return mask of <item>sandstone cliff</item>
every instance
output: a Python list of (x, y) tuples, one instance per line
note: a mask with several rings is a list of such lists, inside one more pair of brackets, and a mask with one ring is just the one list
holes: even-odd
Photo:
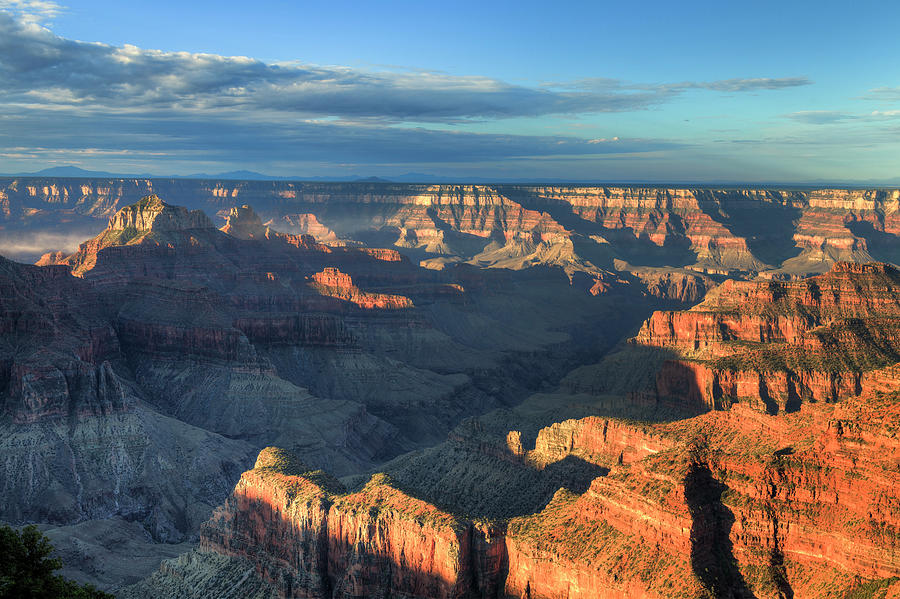
[(345, 494), (338, 483), (321, 472), (312, 472), (285, 451), (270, 447), (262, 451), (253, 470), (244, 474), (230, 499), (202, 531), (201, 549), (252, 559), (259, 575), (277, 587), (282, 597), (369, 597), (385, 595), (442, 599), (467, 596), (475, 583), (470, 565), (472, 547), (471, 528), (464, 522), (395, 488), (385, 475), (376, 475), (356, 493)]
[(357, 597), (361, 596), (590, 598), (601, 597), (819, 597), (886, 587), (900, 572), (900, 536), (893, 525), (900, 513), (893, 489), (898, 484), (896, 432), (900, 416), (895, 392), (890, 397), (853, 399), (840, 404), (805, 407), (799, 413), (770, 417), (742, 407), (669, 423), (645, 424), (593, 417), (565, 421), (540, 430), (534, 450), (522, 451), (520, 433), (510, 434), (492, 446), (485, 437), (471, 453), (454, 453), (461, 467), (472, 471), (485, 455), (493, 456), (493, 465), (515, 477), (520, 465), (544, 471), (574, 457), (611, 468), (581, 491), (560, 490), (538, 511), (491, 523), (459, 517), (400, 490), (393, 479), (379, 474), (350, 494), (321, 472), (312, 472), (277, 449), (264, 450), (253, 471), (245, 473), (232, 496), (204, 530), (203, 550), (251, 560), (258, 575), (276, 585), (283, 597)]
[(888, 368), (900, 361), (900, 293), (900, 271), (887, 264), (836, 263), (829, 273), (797, 282), (752, 282), (726, 281), (693, 309), (677, 312), (657, 312), (646, 321), (633, 343), (675, 353), (679, 360), (665, 363), (656, 378), (659, 396), (678, 398), (695, 405), (726, 409), (733, 402), (746, 401), (766, 411), (796, 410), (803, 401), (835, 401), (867, 392), (875, 379), (893, 376)]

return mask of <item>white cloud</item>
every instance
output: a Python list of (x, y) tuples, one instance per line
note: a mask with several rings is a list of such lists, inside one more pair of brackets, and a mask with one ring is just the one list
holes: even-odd
[(64, 11), (64, 7), (60, 4), (51, 0), (0, 0), (0, 11), (6, 11), (16, 15), (24, 22), (33, 23), (45, 23), (51, 20)]
[[(657, 105), (690, 88), (730, 91), (786, 88), (809, 83), (805, 78), (732, 79), (712, 82), (647, 85), (622, 83), (603, 78), (577, 83), (567, 90), (520, 86), (485, 77), (449, 75), (425, 71), (413, 72), (364, 71), (348, 68), (298, 64), (267, 64), (251, 58), (142, 49), (131, 45), (120, 47), (64, 39), (45, 29), (0, 12), (0, 102), (40, 102), (46, 105), (93, 106), (108, 109), (180, 109), (268, 111), (314, 117), (362, 118), (401, 121), (453, 121), (469, 119), (527, 117), (554, 114), (577, 114), (634, 111)], [(56, 4), (29, 2), (36, 10), (39, 4), (48, 15), (54, 12)]]

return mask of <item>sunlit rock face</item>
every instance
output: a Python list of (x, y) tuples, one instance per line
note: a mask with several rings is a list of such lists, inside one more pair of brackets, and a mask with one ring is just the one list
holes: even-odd
[[(157, 541), (200, 538), (200, 548), (167, 563), (123, 597), (224, 596), (238, 588), (254, 597), (790, 597), (897, 592), (900, 503), (897, 499), (900, 275), (890, 263), (855, 263), (890, 248), (892, 192), (799, 192), (485, 186), (342, 186), (279, 184), (204, 186), (229, 219), (224, 226), (153, 197), (105, 215), (109, 227), (73, 254), (48, 256), (40, 268), (0, 261), (0, 367), (2, 520), (70, 523), (115, 517), (138, 522)], [(277, 231), (275, 209), (310, 215), (336, 235), (327, 240), (308, 230)], [(389, 247), (360, 247), (358, 231), (379, 234)], [(797, 241), (807, 226), (822, 228), (822, 241)], [(250, 209), (244, 196), (279, 198)], [(72, 198), (59, 187), (48, 193), (63, 206)], [(765, 219), (778, 230), (753, 233)]]
[[(884, 467), (896, 459), (898, 447), (891, 435), (897, 419), (896, 403), (868, 401), (809, 408), (796, 415), (761, 418), (746, 408), (714, 413), (679, 423), (644, 427), (654, 442), (646, 456), (597, 479), (584, 495), (564, 494), (554, 499), (543, 512), (509, 523), (510, 572), (515, 590), (530, 588), (536, 596), (557, 597), (576, 578), (581, 596), (751, 596), (825, 596), (854, 584), (854, 577), (880, 580), (898, 575), (897, 533), (881, 533), (898, 515), (894, 490), (896, 471), (884, 479)], [(853, 422), (860, 442), (851, 441), (844, 430), (849, 420)], [(862, 424), (870, 409), (880, 421), (874, 428)], [(631, 448), (647, 444), (636, 438)], [(671, 449), (659, 449), (661, 438)]]
[(348, 275), (335, 268), (327, 268), (320, 272), (313, 274), (311, 278), (314, 286), (324, 295), (349, 301), (358, 306), (365, 309), (400, 309), (413, 307), (412, 302), (409, 298), (399, 295), (364, 293), (353, 284), (352, 278)]
[[(886, 264), (837, 263), (828, 274), (799, 282), (726, 282), (694, 310), (652, 316), (626, 350), (667, 350), (683, 357), (662, 362), (655, 380), (657, 397), (708, 412), (667, 422), (642, 422), (594, 416), (561, 421), (538, 430), (531, 450), (520, 431), (501, 428), (519, 418), (513, 414), (459, 426), (447, 442), (427, 452), (388, 463), (390, 478), (379, 475), (355, 491), (336, 491), (327, 513), (354, 542), (357, 568), (348, 580), (343, 540), (325, 570), (331, 592), (352, 587), (358, 597), (397, 591), (416, 597), (474, 596), (545, 597), (736, 597), (839, 596), (873, 589), (896, 593), (900, 566), (899, 503), (897, 499), (900, 418), (896, 356), (891, 325), (900, 311), (898, 269)], [(819, 371), (753, 367), (714, 372), (719, 389), (698, 379), (711, 369), (703, 360), (733, 355), (733, 343), (745, 350), (748, 343), (761, 344), (760, 351), (789, 351), (812, 364), (824, 347), (839, 368)], [(570, 487), (536, 502), (510, 501), (514, 482), (553, 469), (564, 472)], [(428, 549), (406, 544), (406, 525), (397, 520), (412, 512), (430, 524), (446, 522), (446, 538), (433, 528), (421, 529)], [(587, 486), (579, 481), (572, 461), (600, 468)], [(486, 522), (450, 516), (455, 512), (470, 514), (493, 514)], [(466, 479), (488, 481), (490, 492), (474, 491)], [(422, 582), (423, 572), (444, 581), (445, 586)], [(214, 526), (225, 539), (231, 534), (220, 518)], [(415, 560), (391, 542), (415, 551)], [(835, 381), (858, 381), (845, 389)], [(788, 403), (795, 392), (802, 401)], [(469, 536), (450, 533), (465, 529)]]
[(252, 560), (261, 576), (277, 587), (283, 597), (372, 597), (392, 593), (400, 596), (446, 598), (467, 596), (480, 583), (495, 586), (498, 567), (490, 557), (499, 557), (482, 537), (477, 540), (481, 561), (473, 562), (473, 526), (397, 489), (386, 475), (375, 475), (358, 491), (350, 494), (326, 474), (309, 470), (287, 452), (269, 447), (261, 453), (254, 469), (243, 474), (231, 497), (203, 529), (200, 549)]
[[(171, 206), (166, 204), (156, 195), (149, 195), (137, 203), (119, 210), (110, 220), (107, 230), (115, 232), (127, 232), (133, 229), (137, 234), (153, 231), (161, 232), (168, 231), (181, 231), (193, 229), (203, 229), (212, 227), (212, 221), (201, 211), (190, 211), (180, 206)], [(118, 240), (120, 245), (132, 240), (127, 238)]]
[[(492, 442), (482, 435), (476, 446), (461, 438), (423, 459), (441, 469), (440, 456), (450, 451), (462, 469), (479, 478), (489, 470), (496, 489), (487, 495), (500, 506), (506, 479), (520, 478), (523, 466), (537, 472), (557, 468), (573, 459), (602, 467), (601, 474), (580, 490), (561, 489), (533, 513), (493, 521), (456, 516), (407, 490), (403, 465), (396, 478), (380, 474), (348, 491), (322, 471), (311, 471), (286, 452), (268, 448), (260, 456), (255, 469), (244, 474), (231, 496), (205, 527), (200, 550), (250, 561), (258, 576), (277, 587), (279, 597), (347, 597), (395, 595), (424, 598), (481, 596), (596, 597), (822, 596), (865, 588), (887, 588), (900, 571), (900, 540), (892, 524), (900, 515), (894, 487), (900, 481), (893, 465), (900, 457), (895, 431), (900, 423), (895, 389), (891, 397), (869, 395), (835, 404), (806, 405), (798, 413), (769, 416), (744, 406), (668, 423), (647, 423), (595, 417), (567, 420), (539, 430), (533, 450), (522, 450), (521, 433), (514, 431)], [(454, 503), (455, 483), (426, 490), (420, 483), (411, 484), (426, 494)], [(470, 443), (463, 454), (455, 443)]]
[(900, 272), (893, 266), (881, 263), (860, 264), (836, 263), (828, 273), (797, 282), (726, 282), (709, 294), (703, 302), (687, 311), (658, 312), (645, 322), (633, 343), (674, 352), (682, 360), (667, 363), (659, 372), (656, 385), (660, 395), (714, 408), (727, 408), (732, 402), (745, 401), (770, 412), (795, 410), (804, 402), (831, 402), (865, 393), (894, 378), (892, 367), (900, 354)]

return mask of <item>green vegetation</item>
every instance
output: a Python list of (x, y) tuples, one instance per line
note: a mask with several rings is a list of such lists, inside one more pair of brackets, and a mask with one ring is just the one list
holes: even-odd
[[(332, 475), (322, 470), (312, 470), (302, 462), (290, 451), (276, 447), (267, 447), (261, 451), (254, 466), (254, 470), (264, 477), (275, 475), (279, 477), (278, 484), (297, 496), (307, 496), (310, 489), (306, 483), (310, 483), (328, 495), (338, 495), (346, 492), (344, 486)], [(296, 480), (300, 477), (303, 481)]]
[(853, 587), (844, 595), (844, 599), (883, 599), (887, 594), (888, 590), (893, 584), (900, 583), (900, 578), (893, 577), (891, 578), (879, 579), (866, 582), (857, 585)]
[(140, 231), (135, 227), (129, 226), (119, 230), (115, 230), (109, 229), (103, 232), (100, 242), (100, 247), (118, 246), (125, 245), (142, 240), (148, 235), (149, 231)]
[(602, 557), (612, 544), (620, 542), (628, 536), (602, 520), (584, 517), (578, 508), (579, 495), (565, 488), (560, 488), (542, 512), (510, 520), (507, 535), (533, 547), (539, 551), (557, 553), (573, 560), (591, 565), (597, 558)]
[(291, 451), (277, 447), (265, 447), (258, 455), (254, 468), (256, 470), (270, 470), (288, 476), (299, 476), (310, 470), (307, 466), (300, 461)]
[(28, 526), (20, 531), (5, 525), (0, 528), (0, 597), (18, 598), (101, 599), (114, 599), (112, 595), (100, 591), (91, 585), (81, 585), (53, 573), (62, 567), (61, 560), (50, 557), (54, 549), (49, 540), (34, 526)]
[(711, 597), (693, 574), (687, 556), (672, 553), (657, 542), (647, 542), (638, 534), (624, 532), (597, 516), (589, 500), (562, 487), (542, 512), (509, 520), (508, 537), (536, 560), (549, 559), (556, 561), (562, 559), (574, 564), (580, 569), (584, 567), (605, 573), (608, 578), (617, 581), (640, 581), (649, 590), (666, 597)]
[(839, 320), (811, 332), (821, 349), (804, 348), (784, 343), (766, 343), (746, 341), (729, 341), (722, 344), (734, 350), (733, 354), (708, 361), (711, 367), (722, 370), (768, 372), (818, 372), (831, 373), (864, 372), (887, 367), (898, 362), (900, 355), (897, 338), (891, 333), (900, 329), (900, 320), (889, 318), (852, 319)]
[(150, 207), (162, 207), (163, 203), (157, 195), (153, 194), (144, 197), (139, 201), (131, 206), (138, 209), (144, 209)]
[(383, 513), (391, 512), (402, 517), (416, 522), (420, 525), (447, 529), (459, 532), (465, 527), (461, 521), (452, 514), (444, 511), (429, 502), (413, 497), (398, 489), (390, 476), (384, 473), (375, 473), (359, 492), (337, 498), (335, 504), (341, 509), (348, 512), (368, 510), (372, 518), (377, 518)]

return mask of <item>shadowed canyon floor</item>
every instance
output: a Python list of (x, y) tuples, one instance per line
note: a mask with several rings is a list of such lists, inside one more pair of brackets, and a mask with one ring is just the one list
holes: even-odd
[[(128, 181), (5, 182), (3, 227), (25, 230), (44, 219), (109, 217), (107, 227), (75, 251), (47, 254), (36, 267), (0, 260), (0, 345), (2, 521), (44, 523), (72, 567), (67, 574), (102, 584), (124, 597), (531, 597), (764, 597), (889, 596), (900, 593), (900, 444), (900, 273), (890, 262), (899, 230), (896, 192), (706, 190)], [(221, 210), (221, 229), (204, 212), (172, 205), (153, 195), (120, 209), (126, 198), (153, 188), (192, 197), (185, 205)], [(131, 571), (113, 556), (133, 556)]]

